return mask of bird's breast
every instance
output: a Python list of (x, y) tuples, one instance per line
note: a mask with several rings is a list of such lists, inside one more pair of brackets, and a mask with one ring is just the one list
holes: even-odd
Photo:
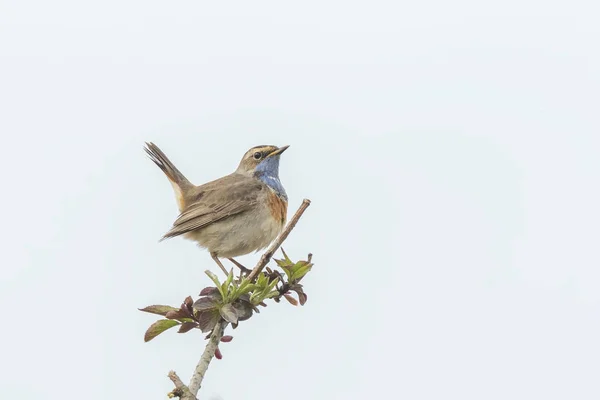
[(285, 224), (287, 215), (287, 201), (279, 195), (273, 190), (269, 190), (268, 199), (268, 204), (272, 218), (283, 226)]

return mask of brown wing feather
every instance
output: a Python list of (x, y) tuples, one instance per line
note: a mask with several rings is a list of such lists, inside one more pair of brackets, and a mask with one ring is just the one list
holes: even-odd
[(216, 222), (251, 209), (257, 202), (262, 190), (265, 190), (264, 184), (252, 178), (239, 174), (232, 174), (200, 186), (196, 187), (195, 201), (191, 202), (182, 212), (174, 223), (172, 228), (165, 234), (161, 240), (181, 235), (188, 232), (200, 229)]

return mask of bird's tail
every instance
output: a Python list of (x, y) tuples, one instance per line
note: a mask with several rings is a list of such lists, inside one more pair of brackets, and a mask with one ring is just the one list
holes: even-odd
[(151, 160), (162, 170), (169, 180), (174, 189), (180, 211), (182, 211), (185, 206), (185, 194), (187, 190), (193, 186), (189, 180), (182, 174), (160, 149), (160, 148), (151, 142), (146, 142), (145, 150)]

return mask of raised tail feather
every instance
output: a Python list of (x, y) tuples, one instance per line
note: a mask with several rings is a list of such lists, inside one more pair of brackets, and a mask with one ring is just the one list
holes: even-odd
[(162, 170), (169, 180), (174, 189), (180, 212), (185, 208), (185, 194), (186, 190), (193, 186), (188, 180), (175, 166), (161, 150), (158, 146), (151, 142), (145, 142), (146, 146), (144, 149), (152, 161)]

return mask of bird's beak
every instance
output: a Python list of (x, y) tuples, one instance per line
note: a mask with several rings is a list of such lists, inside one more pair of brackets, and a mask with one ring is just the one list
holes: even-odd
[(289, 146), (290, 145), (286, 145), (279, 148), (268, 154), (268, 158), (269, 157), (282, 154)]

